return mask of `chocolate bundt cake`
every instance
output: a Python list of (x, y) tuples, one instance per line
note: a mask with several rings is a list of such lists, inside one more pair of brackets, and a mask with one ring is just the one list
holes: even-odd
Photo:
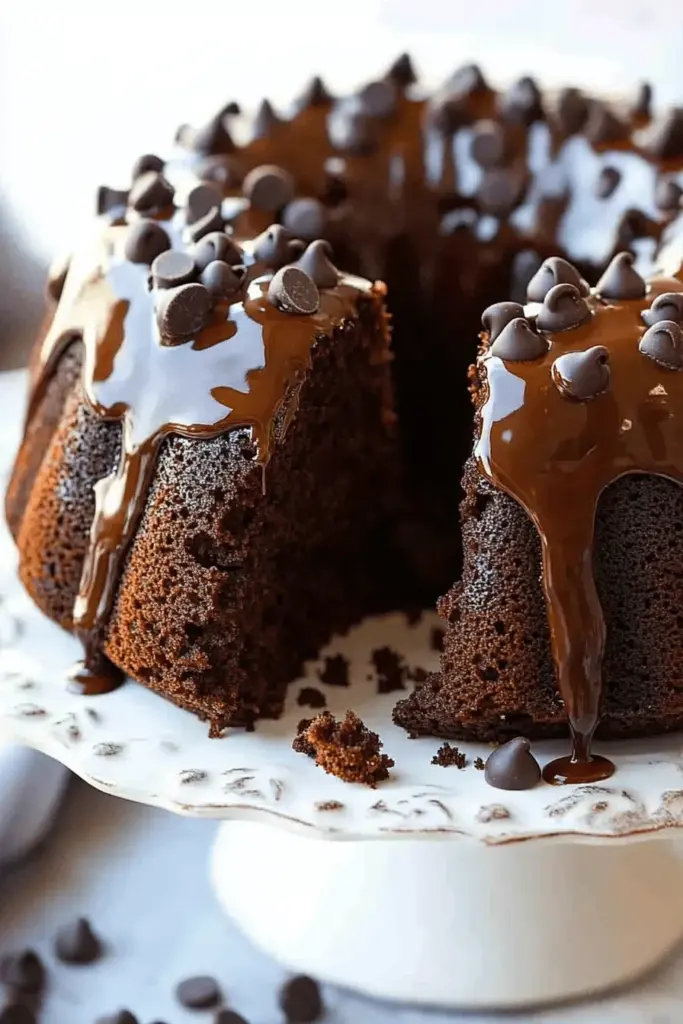
[(529, 284), (529, 306), (503, 301), (484, 311), (483, 348), (471, 381), (476, 415), (476, 444), (465, 469), (462, 514), (465, 560), (462, 578), (440, 602), (439, 611), (448, 624), (440, 674), (428, 678), (395, 711), (395, 720), (412, 732), (484, 740), (553, 736), (571, 731), (574, 755), (546, 767), (546, 778), (597, 779), (612, 773), (608, 760), (590, 756), (593, 733), (616, 738), (683, 727), (683, 544), (683, 429), (683, 275), (645, 280), (635, 271), (631, 253), (617, 255), (592, 291), (575, 268), (562, 259), (548, 259)]
[[(201, 128), (181, 127), (172, 161), (148, 154), (135, 163), (130, 189), (99, 189), (97, 240), (50, 280), (54, 316), (36, 350), (26, 432), (7, 496), (7, 515), (19, 547), (21, 578), (42, 610), (83, 639), (87, 664), (76, 676), (86, 690), (109, 684), (113, 665), (221, 727), (279, 711), (287, 682), (327, 636), (370, 611), (438, 597), (449, 626), (443, 670), (398, 707), (395, 719), (411, 731), (482, 738), (561, 733), (568, 714), (583, 755), (597, 720), (602, 629), (595, 592), (573, 612), (572, 629), (590, 624), (591, 686), (577, 682), (576, 649), (558, 626), (560, 613), (539, 588), (541, 523), (515, 475), (498, 478), (498, 435), (485, 416), (508, 398), (488, 393), (492, 366), (522, 366), (519, 385), (552, 396), (567, 448), (553, 477), (565, 503), (569, 476), (561, 473), (591, 435), (581, 417), (621, 396), (621, 335), (638, 338), (638, 317), (662, 287), (634, 298), (587, 291), (621, 250), (633, 253), (643, 274), (682, 236), (679, 172), (683, 167), (683, 109), (653, 119), (648, 86), (623, 103), (609, 105), (572, 88), (544, 95), (529, 76), (499, 93), (473, 64), (460, 69), (434, 94), (421, 90), (407, 55), (351, 96), (335, 97), (316, 78), (285, 116), (266, 101), (251, 120), (232, 102)], [(606, 735), (625, 735), (678, 726), (672, 657), (632, 622), (668, 619), (675, 587), (656, 597), (630, 585), (596, 544), (596, 576), (609, 630), (604, 653)], [(675, 530), (678, 486), (661, 464), (658, 429), (633, 428), (629, 468), (607, 473), (595, 530), (618, 546), (620, 563), (654, 582), (668, 577), (660, 556)], [(473, 386), (481, 437), (464, 473), (464, 581), (451, 590), (460, 568), (460, 473), (471, 439), (471, 410), (465, 392), (467, 368), (475, 357), (480, 311), (508, 293), (514, 305), (525, 301), (527, 285), (539, 309), (491, 312), (486, 338), (499, 346), (483, 356)], [(648, 369), (637, 378), (666, 388), (675, 375), (639, 352)], [(623, 539), (636, 529), (658, 553), (651, 562)], [(577, 374), (583, 389), (609, 378), (611, 389), (595, 398), (571, 393)], [(496, 454), (482, 455), (483, 423), (496, 442)], [(616, 537), (623, 508), (640, 509)], [(394, 329), (390, 358), (383, 285)], [(565, 331), (567, 307), (586, 317)], [(582, 499), (587, 509), (599, 491), (594, 479)], [(637, 273), (622, 257), (611, 275)], [(664, 502), (668, 515), (652, 522), (652, 508)], [(565, 290), (547, 297), (548, 281)], [(589, 577), (572, 577), (579, 593)], [(596, 347), (586, 367), (579, 356)]]

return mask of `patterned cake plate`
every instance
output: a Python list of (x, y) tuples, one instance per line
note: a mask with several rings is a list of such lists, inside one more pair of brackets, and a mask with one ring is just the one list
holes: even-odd
[[(474, 763), (491, 752), (485, 745), (459, 744), (468, 761), (462, 769), (431, 764), (440, 743), (434, 739), (410, 740), (390, 719), (399, 691), (382, 693), (371, 652), (386, 647), (400, 656), (404, 686), (415, 671), (435, 669), (439, 661), (430, 639), (437, 620), (429, 613), (414, 624), (398, 613), (367, 621), (332, 643), (291, 687), (285, 713), (279, 721), (259, 723), (255, 732), (231, 731), (221, 739), (209, 739), (206, 725), (130, 680), (112, 694), (96, 697), (74, 696), (64, 685), (65, 672), (79, 655), (77, 643), (38, 613), (16, 580), (14, 547), (4, 525), (0, 529), (0, 732), (3, 738), (49, 754), (100, 790), (186, 815), (222, 819), (212, 858), (212, 878), (219, 899), (257, 943), (294, 968), (383, 997), (449, 1006), (510, 1007), (567, 998), (624, 982), (658, 961), (683, 936), (683, 866), (672, 839), (683, 822), (683, 736), (608, 745), (618, 771), (605, 784), (556, 788), (543, 784), (528, 792), (510, 793), (492, 789)], [(300, 702), (303, 689), (316, 689), (334, 714), (352, 708), (380, 735), (395, 764), (390, 779), (375, 790), (329, 777), (290, 746), (299, 720), (316, 713)], [(6, 478), (18, 439), (25, 382), (23, 374), (0, 375), (0, 478)], [(324, 684), (318, 676), (325, 658), (341, 654), (349, 664), (349, 686)], [(565, 743), (543, 743), (533, 748), (542, 764), (566, 750)], [(362, 953), (371, 948), (385, 950), (379, 960)]]

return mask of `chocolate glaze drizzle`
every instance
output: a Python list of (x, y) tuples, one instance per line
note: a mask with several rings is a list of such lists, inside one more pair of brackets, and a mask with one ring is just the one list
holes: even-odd
[[(683, 432), (679, 415), (683, 405), (683, 375), (638, 347), (648, 327), (643, 315), (661, 294), (683, 292), (683, 271), (673, 278), (652, 278), (643, 298), (601, 299), (594, 290), (586, 300), (591, 316), (576, 326), (544, 335), (548, 350), (526, 361), (503, 360), (488, 349), (480, 358), (479, 369), (485, 388), (478, 416), (480, 432), (475, 452), (482, 475), (522, 504), (538, 529), (542, 546), (543, 580), (558, 687), (567, 712), (572, 738), (572, 754), (546, 765), (543, 778), (552, 783), (595, 781), (609, 776), (615, 770), (608, 760), (591, 754), (591, 743), (600, 715), (605, 624), (593, 572), (593, 540), (596, 511), (601, 492), (626, 473), (653, 473), (683, 483)], [(540, 305), (532, 304), (526, 308), (532, 327)], [(558, 376), (558, 367), (565, 366), (564, 376)]]
[[(195, 335), (173, 345), (161, 338), (154, 307), (159, 298), (149, 284), (149, 266), (127, 260), (124, 251), (128, 225), (105, 225), (91, 249), (73, 259), (62, 297), (40, 352), (37, 376), (28, 411), (36, 408), (63, 350), (77, 336), (84, 345), (83, 386), (88, 405), (99, 417), (122, 422), (121, 452), (115, 470), (96, 484), (96, 509), (73, 615), (74, 631), (83, 643), (85, 658), (73, 671), (73, 686), (88, 694), (105, 692), (120, 681), (120, 674), (102, 654), (103, 635), (124, 560), (146, 501), (161, 444), (171, 434), (198, 439), (211, 438), (237, 427), (251, 427), (257, 459), (264, 467), (269, 458), (273, 420), (296, 376), (310, 364), (310, 351), (317, 335), (328, 334), (346, 318), (356, 314), (358, 297), (371, 291), (368, 281), (337, 275), (334, 287), (321, 290), (318, 311), (307, 316), (281, 312), (266, 296), (273, 271), (251, 258), (243, 290), (234, 302), (218, 301), (204, 327)], [(180, 213), (164, 224), (175, 246), (180, 246)]]

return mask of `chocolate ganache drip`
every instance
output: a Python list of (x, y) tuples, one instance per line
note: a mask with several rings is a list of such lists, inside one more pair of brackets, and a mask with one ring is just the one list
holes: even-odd
[(238, 427), (250, 427), (257, 459), (264, 467), (269, 459), (273, 421), (288, 391), (301, 371), (310, 366), (310, 353), (316, 337), (328, 333), (357, 311), (358, 297), (373, 290), (366, 280), (342, 276), (331, 263), (329, 248), (317, 240), (308, 249), (278, 225), (260, 239), (240, 245), (224, 231), (220, 203), (204, 185), (190, 191), (185, 208), (167, 208), (174, 192), (156, 171), (145, 171), (136, 194), (157, 211), (155, 219), (147, 219), (129, 206), (126, 216), (103, 222), (91, 248), (73, 256), (54, 319), (43, 343), (28, 415), (36, 408), (64, 349), (77, 338), (84, 346), (82, 381), (87, 404), (100, 418), (122, 422), (121, 449), (115, 470), (96, 483), (94, 517), (73, 616), (73, 628), (84, 645), (85, 659), (74, 670), (73, 681), (82, 693), (101, 693), (117, 684), (121, 675), (102, 653), (106, 627), (124, 560), (146, 502), (160, 448), (170, 434), (206, 440)]
[[(539, 532), (542, 547), (543, 581), (558, 688), (565, 706), (572, 737), (572, 754), (546, 765), (543, 776), (551, 783), (596, 781), (612, 774), (612, 763), (591, 753), (591, 742), (600, 717), (605, 624), (593, 573), (593, 539), (597, 506), (603, 490), (626, 473), (651, 473), (683, 483), (683, 364), (681, 327), (675, 320), (683, 298), (683, 270), (674, 278), (657, 277), (647, 282), (638, 276), (629, 253), (617, 255), (596, 288), (584, 297), (571, 284), (554, 285), (542, 301), (528, 304), (525, 318), (512, 319), (492, 343), (488, 332), (478, 368), (484, 382), (476, 455), (481, 474), (524, 506)], [(489, 308), (483, 320), (487, 333), (496, 321)]]

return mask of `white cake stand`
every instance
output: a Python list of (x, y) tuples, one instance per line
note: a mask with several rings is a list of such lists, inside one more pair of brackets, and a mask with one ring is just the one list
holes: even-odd
[[(211, 871), (217, 898), (255, 943), (291, 968), (382, 998), (460, 1008), (515, 1008), (588, 995), (630, 981), (658, 963), (683, 938), (683, 865), (673, 841), (683, 821), (683, 743), (678, 737), (610, 745), (618, 772), (605, 784), (508, 793), (491, 789), (472, 761), (489, 753), (485, 746), (461, 745), (471, 763), (462, 770), (431, 765), (438, 740), (411, 740), (389, 720), (397, 694), (379, 696), (367, 662), (370, 649), (386, 644), (403, 653), (408, 664), (431, 668), (437, 657), (427, 642), (433, 618), (410, 627), (400, 614), (367, 622), (323, 653), (343, 652), (351, 663), (352, 687), (321, 686), (314, 665), (291, 687), (287, 710), (281, 721), (260, 723), (255, 733), (234, 732), (220, 740), (209, 740), (205, 725), (131, 681), (112, 694), (90, 699), (67, 692), (62, 676), (79, 652), (74, 641), (38, 613), (15, 580), (13, 549), (4, 529), (0, 533), (0, 727), (2, 737), (51, 755), (100, 790), (183, 814), (223, 820), (213, 849)], [(333, 713), (353, 707), (381, 736), (396, 765), (392, 778), (375, 791), (329, 777), (290, 747), (298, 720), (312, 712), (296, 702), (303, 684), (321, 688)], [(10, 384), (0, 378), (0, 411), (11, 420), (0, 432), (0, 475), (15, 442), (17, 377)], [(538, 744), (534, 751), (543, 763), (565, 749), (563, 744)]]

